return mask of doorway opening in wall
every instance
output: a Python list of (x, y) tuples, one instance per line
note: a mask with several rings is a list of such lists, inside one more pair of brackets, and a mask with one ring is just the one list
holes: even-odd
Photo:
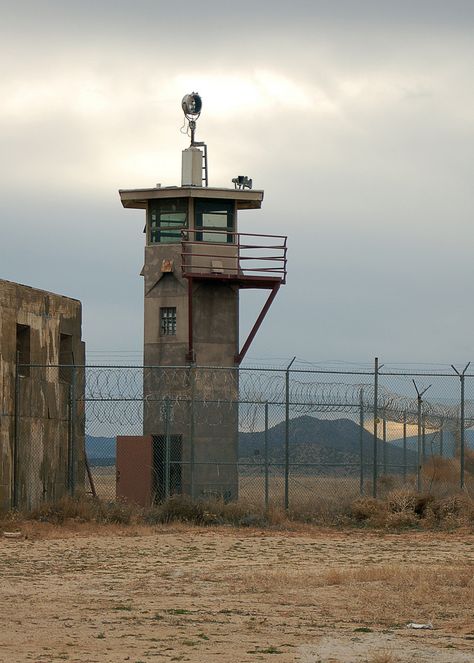
[(60, 333), (59, 352), (59, 377), (62, 382), (66, 382), (70, 384), (72, 381), (72, 374), (73, 356), (72, 337), (71, 335)]
[(29, 377), (30, 373), (31, 356), (30, 341), (31, 331), (29, 325), (17, 324), (16, 329), (16, 346), (18, 366), (19, 375), (23, 377)]
[(182, 493), (182, 435), (168, 435), (168, 450), (167, 447), (167, 435), (153, 435), (153, 493), (155, 496), (155, 502), (163, 501), (168, 496), (174, 495)]

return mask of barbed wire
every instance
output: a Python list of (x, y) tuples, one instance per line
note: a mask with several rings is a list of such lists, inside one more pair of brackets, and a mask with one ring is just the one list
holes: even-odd
[[(139, 410), (123, 407), (124, 402), (143, 402), (145, 410), (167, 398), (174, 404), (194, 402), (198, 406), (224, 413), (240, 403), (246, 425), (252, 429), (259, 417), (250, 408), (251, 404), (285, 405), (288, 400), (292, 415), (301, 414), (356, 413), (362, 405), (365, 415), (374, 416), (374, 383), (321, 382), (321, 373), (288, 374), (284, 371), (227, 368), (165, 367), (87, 367), (85, 374), (85, 400), (94, 404), (91, 411), (96, 413), (99, 421), (124, 421), (134, 426), (140, 417)], [(377, 409), (378, 418), (413, 425), (418, 423), (418, 399), (392, 392), (382, 385), (378, 388)], [(430, 430), (443, 426), (456, 427), (460, 414), (460, 405), (450, 405), (426, 399), (422, 404), (423, 425)], [(465, 401), (466, 425), (474, 425), (474, 404), (470, 401)], [(109, 408), (98, 408), (97, 402), (109, 402)], [(114, 406), (115, 401), (123, 404), (119, 407)]]

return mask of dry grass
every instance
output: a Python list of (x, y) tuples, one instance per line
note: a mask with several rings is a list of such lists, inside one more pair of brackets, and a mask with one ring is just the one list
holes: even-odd
[[(19, 663), (42, 660), (115, 663), (119, 660), (141, 661), (161, 659), (216, 663), (273, 659), (286, 663), (298, 660), (362, 663), (395, 662), (394, 651), (401, 661), (466, 663), (472, 650), (472, 607), (474, 600), (474, 537), (463, 533), (340, 531), (304, 526), (304, 532), (201, 527), (179, 524), (137, 525), (98, 525), (101, 535), (50, 540), (0, 540), (2, 551), (2, 581), (0, 585), (2, 658)], [(415, 632), (405, 627), (409, 621), (433, 621), (434, 631)], [(41, 527), (52, 527), (64, 532), (63, 526), (39, 522)]]
[(385, 650), (380, 650), (375, 652), (369, 656), (366, 663), (398, 663), (400, 660), (392, 651), (383, 649)]
[(121, 501), (107, 502), (84, 496), (76, 498), (67, 497), (53, 503), (45, 502), (29, 513), (9, 512), (0, 516), (0, 529), (11, 530), (28, 521), (47, 523), (54, 527), (66, 525), (76, 527), (87, 523), (98, 526), (118, 526), (127, 528), (162, 525), (169, 523), (184, 523), (203, 526), (230, 525), (236, 527), (248, 527), (293, 529), (308, 525), (320, 525), (332, 527), (357, 527), (383, 529), (397, 531), (403, 530), (440, 529), (452, 530), (462, 528), (468, 531), (474, 531), (474, 500), (464, 493), (438, 498), (430, 494), (420, 494), (405, 488), (389, 492), (385, 498), (359, 497), (329, 509), (326, 502), (312, 509), (305, 503), (298, 509), (296, 505), (287, 512), (281, 506), (271, 505), (268, 509), (245, 500), (227, 503), (222, 500), (193, 500), (185, 496), (174, 496), (165, 502), (146, 509)]
[(451, 529), (464, 527), (470, 529), (474, 529), (474, 500), (464, 493), (438, 498), (431, 494), (421, 494), (405, 489), (390, 492), (385, 499), (361, 498), (355, 499), (351, 506), (350, 516), (352, 520), (365, 526), (384, 527), (390, 529), (423, 528), (440, 528)]
[[(330, 524), (335, 522), (338, 516), (346, 516), (350, 513), (352, 503), (360, 497), (359, 476), (310, 476), (294, 474), (293, 469), (290, 475), (289, 492), (290, 509), (288, 515), (291, 521), (326, 523)], [(447, 499), (459, 492), (460, 465), (459, 458), (449, 459), (438, 456), (427, 457), (423, 470), (422, 479), (423, 491), (430, 494), (437, 500)], [(264, 500), (264, 474), (246, 475), (240, 474), (239, 479), (239, 501), (254, 505), (254, 511), (262, 511)], [(380, 475), (378, 482), (378, 493), (381, 500), (386, 500), (393, 493), (405, 494), (409, 493), (414, 494), (416, 485), (416, 476), (412, 474), (408, 475), (404, 484), (402, 475)], [(92, 468), (98, 496), (105, 501), (115, 501), (115, 466)], [(282, 476), (270, 475), (269, 484), (269, 502), (277, 510), (282, 510), (284, 503), (285, 482)], [(465, 493), (474, 497), (474, 452), (465, 450)], [(418, 521), (407, 516), (409, 509), (399, 508), (400, 516), (390, 516), (388, 527), (405, 527), (416, 526)], [(365, 494), (370, 496), (372, 489), (369, 472), (363, 485)], [(389, 513), (396, 512), (389, 508)]]
[[(354, 625), (368, 627), (377, 624), (386, 629), (404, 629), (409, 621), (432, 621), (436, 624), (447, 618), (460, 629), (472, 623), (466, 612), (474, 603), (474, 585), (472, 564), (460, 564), (450, 568), (444, 564), (428, 566), (385, 562), (379, 565), (368, 564), (354, 569), (336, 566), (318, 572), (307, 568), (290, 571), (257, 570), (240, 577), (222, 572), (219, 578), (214, 577), (213, 582), (221, 582), (237, 595), (254, 602), (276, 600), (284, 600), (286, 605), (310, 603), (317, 597), (318, 604), (329, 606), (336, 605), (345, 610)], [(327, 619), (330, 624), (333, 609), (327, 610)]]
[(447, 603), (455, 605), (460, 597), (453, 597), (456, 592), (470, 603), (474, 598), (474, 579), (472, 565), (463, 565), (447, 568), (443, 566), (404, 565), (391, 563), (389, 564), (363, 566), (355, 569), (334, 567), (320, 571), (307, 571), (304, 575), (299, 571), (265, 569), (246, 574), (243, 578), (236, 580), (236, 589), (253, 593), (269, 593), (277, 586), (290, 592), (305, 589), (314, 589), (333, 586), (346, 586), (360, 591), (376, 584), (383, 584), (386, 591), (397, 592), (406, 591), (406, 596), (411, 595), (428, 601), (436, 594), (453, 593), (452, 599)]

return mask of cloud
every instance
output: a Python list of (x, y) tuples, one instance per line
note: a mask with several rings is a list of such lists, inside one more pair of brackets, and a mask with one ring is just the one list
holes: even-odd
[[(109, 328), (121, 328), (121, 315), (130, 321), (118, 343), (122, 348), (141, 348), (141, 271), (143, 213), (121, 209), (116, 189), (179, 183), (181, 151), (189, 142), (182, 134), (181, 96), (194, 89), (201, 93), (204, 104), (197, 135), (208, 143), (211, 184), (229, 186), (234, 175), (247, 174), (266, 192), (262, 211), (241, 214), (242, 229), (289, 235), (289, 281), (278, 297), (254, 345), (255, 354), (291, 355), (296, 351), (309, 358), (335, 356), (360, 359), (379, 351), (393, 358), (449, 358), (454, 348), (471, 349), (469, 333), (474, 317), (465, 301), (471, 280), (473, 135), (472, 30), (474, 4), (463, 2), (353, 2), (193, 3), (121, 2), (41, 2), (3, 3), (0, 48), (0, 167), (2, 171), (2, 213), (1, 276), (72, 294), (83, 300), (89, 343), (96, 348), (110, 339)], [(254, 309), (242, 307), (242, 328), (250, 326)], [(289, 334), (288, 320), (297, 320)]]

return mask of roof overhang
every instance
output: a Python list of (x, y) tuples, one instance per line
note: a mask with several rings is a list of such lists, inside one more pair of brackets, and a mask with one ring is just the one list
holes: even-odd
[(263, 190), (248, 190), (215, 188), (205, 187), (154, 187), (156, 188), (118, 190), (122, 204), (125, 208), (142, 209), (146, 209), (148, 201), (157, 199), (182, 198), (203, 198), (216, 199), (235, 200), (237, 204), (237, 209), (260, 209), (264, 195)]

